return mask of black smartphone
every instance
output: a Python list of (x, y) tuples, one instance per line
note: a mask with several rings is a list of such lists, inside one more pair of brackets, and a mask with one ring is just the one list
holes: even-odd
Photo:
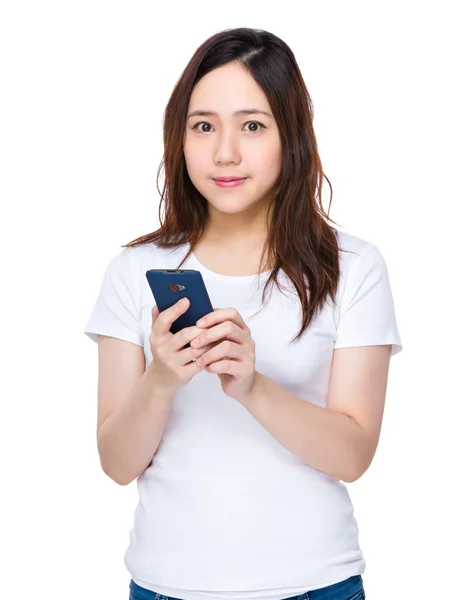
[[(214, 310), (202, 276), (200, 271), (187, 269), (178, 270), (168, 269), (152, 269), (146, 271), (146, 277), (158, 309), (160, 313), (174, 305), (183, 297), (187, 297), (190, 302), (189, 308), (171, 324), (170, 331), (174, 334), (187, 327), (194, 326), (198, 320)], [(186, 348), (191, 345), (187, 343)]]

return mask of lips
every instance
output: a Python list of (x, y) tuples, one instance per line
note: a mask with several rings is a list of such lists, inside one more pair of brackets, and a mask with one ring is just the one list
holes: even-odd
[(215, 184), (220, 188), (225, 189), (239, 188), (238, 187), (243, 185), (247, 178), (239, 178), (226, 177), (220, 178), (214, 180)]

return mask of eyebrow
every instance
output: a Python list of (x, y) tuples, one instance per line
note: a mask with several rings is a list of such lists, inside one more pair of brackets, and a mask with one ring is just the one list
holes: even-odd
[[(267, 112), (260, 110), (256, 108), (251, 108), (247, 109), (237, 110), (232, 116), (241, 116), (255, 114), (261, 114), (265, 115), (270, 118), (273, 118), (272, 115)], [(207, 116), (218, 117), (217, 113), (205, 110), (196, 110), (188, 114), (187, 119), (188, 119), (194, 116)]]

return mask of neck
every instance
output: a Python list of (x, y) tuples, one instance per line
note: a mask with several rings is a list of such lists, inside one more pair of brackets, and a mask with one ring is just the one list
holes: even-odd
[(216, 210), (209, 204), (209, 212), (202, 239), (210, 243), (214, 243), (228, 248), (249, 247), (262, 247), (267, 237), (268, 232), (267, 209), (267, 205), (259, 203), (244, 213), (230, 214), (221, 212)]

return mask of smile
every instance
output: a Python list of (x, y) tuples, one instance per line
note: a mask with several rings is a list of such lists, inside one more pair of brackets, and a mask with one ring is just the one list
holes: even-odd
[(246, 177), (245, 179), (237, 179), (229, 181), (214, 180), (215, 183), (220, 187), (227, 188), (231, 188), (236, 187), (242, 184), (246, 181)]

